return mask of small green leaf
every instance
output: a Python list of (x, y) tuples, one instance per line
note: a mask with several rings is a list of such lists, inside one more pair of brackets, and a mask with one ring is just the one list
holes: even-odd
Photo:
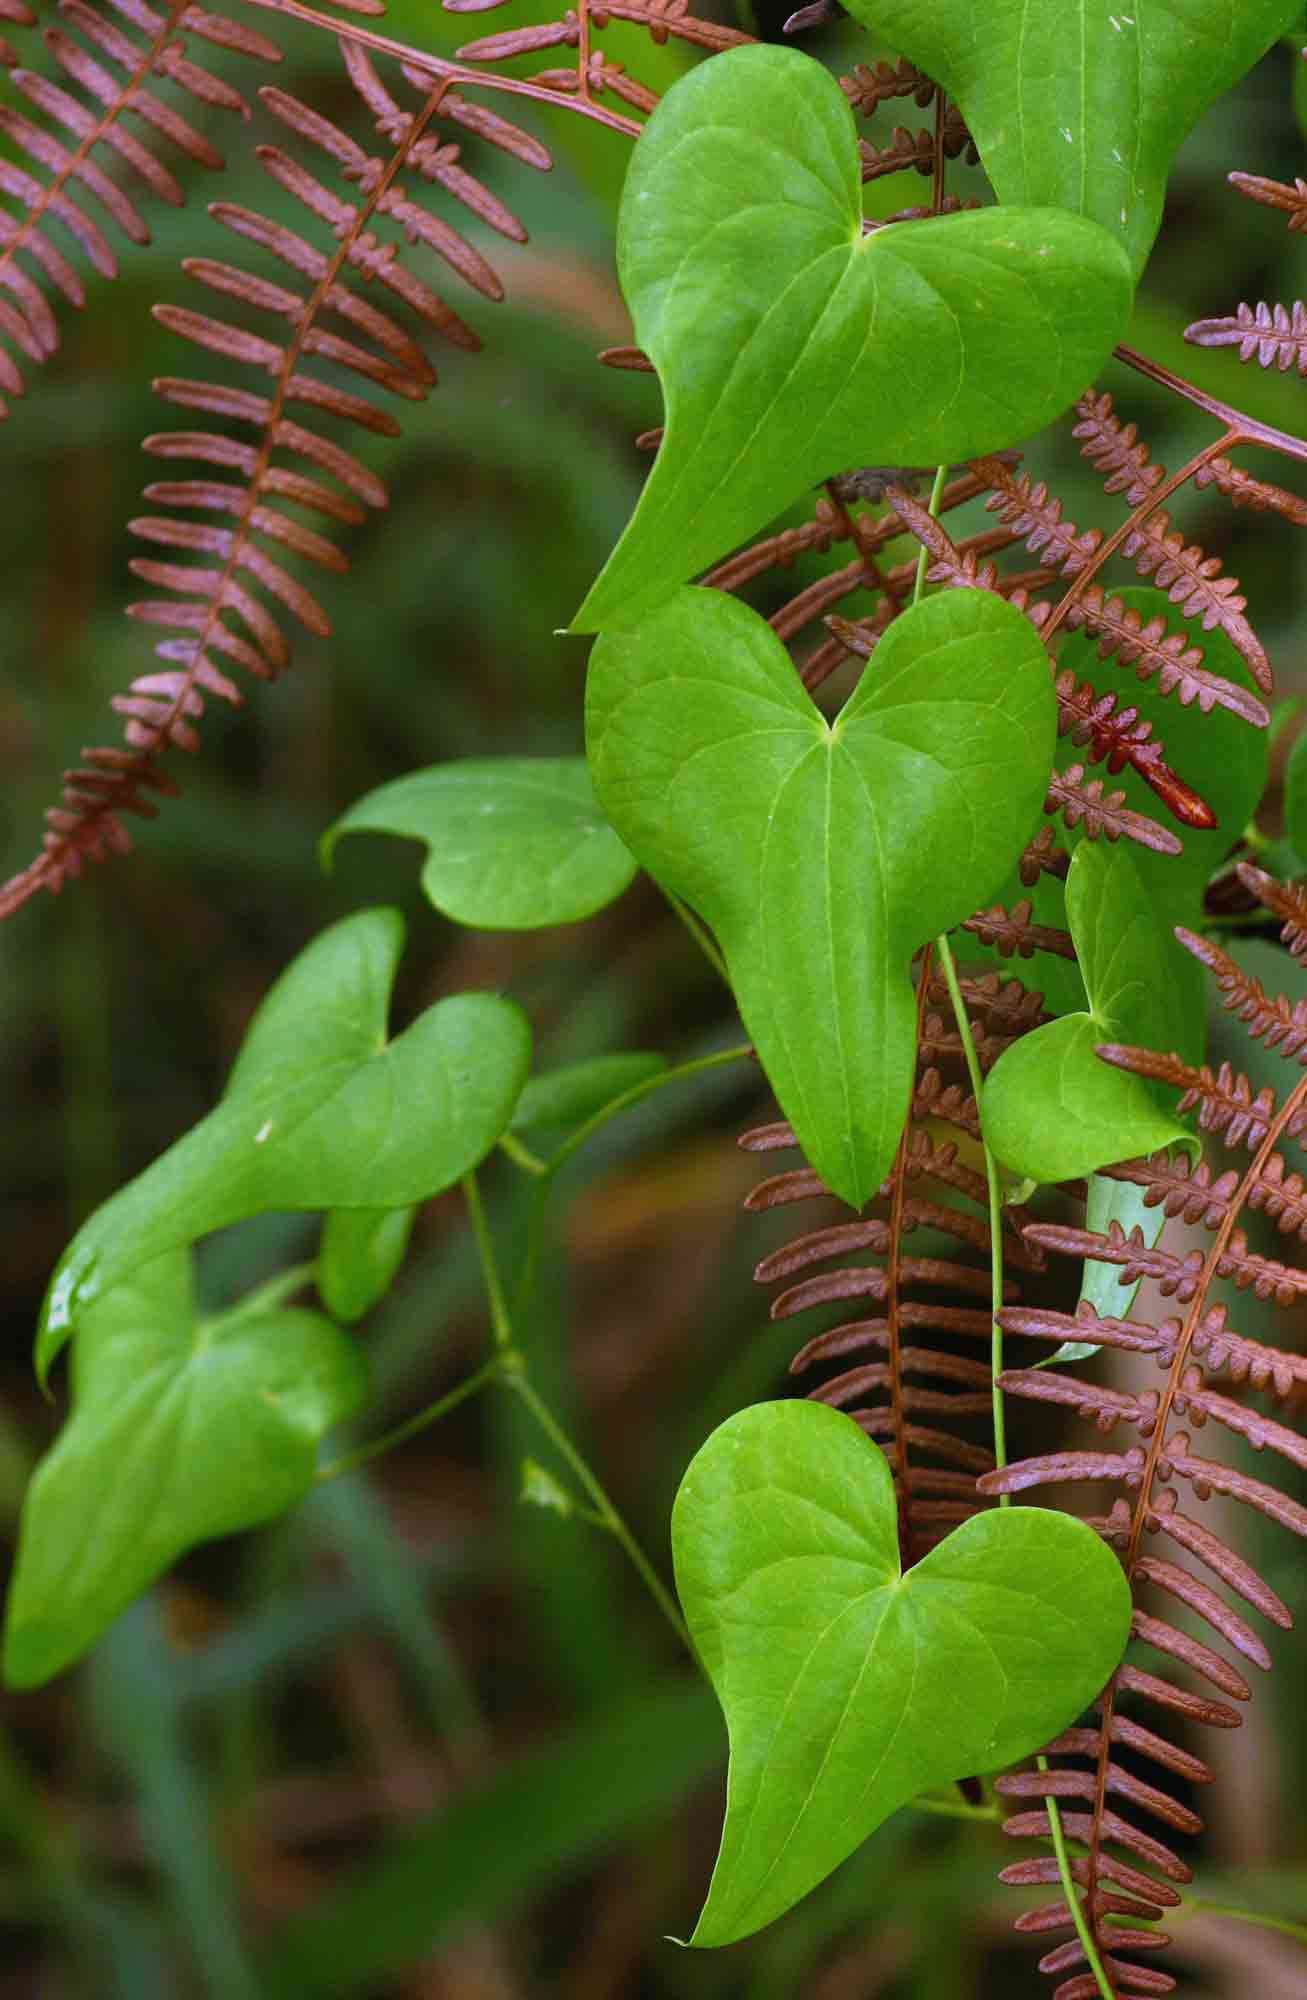
[(915, 1003), (908, 965), (915, 948), (983, 903), (1033, 828), (1046, 787), (1056, 724), (1046, 655), (1028, 622), (996, 596), (961, 590), (930, 597), (892, 624), (855, 691), (833, 726), (815, 708), (777, 637), (752, 609), (718, 592), (685, 589), (633, 630), (603, 634), (593, 653), (587, 697), (587, 735), (597, 793), (624, 839), (655, 878), (698, 910), (722, 945), (746, 1029), (810, 1160), (835, 1193), (858, 1207), (875, 1191), (889, 1165), (906, 1114), (915, 1057)]
[(411, 1205), (395, 1208), (334, 1209), (325, 1218), (319, 1251), (317, 1285), (324, 1304), (335, 1319), (350, 1324), (364, 1317), (388, 1292), (406, 1254), (416, 1208)]
[(995, 1154), (1011, 1170), (1046, 1184), (1077, 1178), (1103, 1166), (1176, 1143), (1195, 1145), (1190, 1134), (1176, 1119), (1160, 1086), (1105, 1065), (1096, 1055), (1097, 1045), (1111, 1041), (1168, 1050), (1174, 1046), (1174, 998), (1168, 984), (1165, 940), (1158, 935), (1155, 911), (1126, 843), (1112, 849), (1085, 841), (1076, 850), (1066, 884), (1067, 911), (1089, 1002), (1089, 1012), (1068, 1014), (1025, 1036), (1001, 1055), (986, 1081), (981, 1108), (984, 1135)]
[(7, 1611), (5, 1674), (10, 1686), (27, 1687), (45, 1681), (81, 1655), (133, 1598), (194, 1543), (269, 1520), (296, 1502), (314, 1481), (319, 1438), (358, 1409), (368, 1389), (364, 1363), (353, 1343), (324, 1316), (298, 1308), (253, 1317), (239, 1312), (204, 1323), (195, 1319), (190, 1254), (179, 1249), (144, 1265), (82, 1314), (72, 1367), (72, 1415), (31, 1482), (23, 1508), (17, 1563)]
[(576, 1510), (576, 1500), (554, 1475), (533, 1458), (527, 1457), (522, 1461), (520, 1497), (524, 1503), (569, 1519)]
[(1021, 1507), (995, 1510), (967, 1520), (906, 1575), (900, 1573), (896, 1501), (887, 1461), (850, 1418), (822, 1404), (795, 1400), (748, 1408), (714, 1431), (687, 1471), (673, 1510), (672, 1535), (678, 1589), (688, 1624), (725, 1712), (731, 1751), (724, 1832), (709, 1896), (690, 1943), (724, 1945), (758, 1930), (807, 1894), (899, 1806), (934, 1785), (1007, 1766), (1039, 1747), (1091, 1702), (1121, 1657), (1128, 1633), (1131, 1597), (1117, 1558), (1086, 1525), (1066, 1515)]
[(529, 1066), (530, 1031), (518, 1007), (496, 995), (463, 993), (437, 1003), (392, 1042), (386, 1043), (387, 1005), (403, 940), (403, 923), (395, 911), (373, 910), (354, 915), (321, 934), (300, 954), (268, 994), (250, 1026), (220, 1106), (90, 1217), (64, 1253), (48, 1290), (37, 1345), (37, 1371), (42, 1382), (81, 1311), (151, 1258), (260, 1211), (400, 1207), (438, 1193), (479, 1163), (506, 1128)]
[(657, 1053), (632, 1051), (593, 1058), (531, 1077), (521, 1094), (511, 1122), (512, 1131), (568, 1130), (582, 1123), (633, 1088), (651, 1079), (667, 1067), (666, 1058)]
[(576, 632), (634, 623), (661, 598), (757, 530), (815, 483), (852, 465), (951, 462), (1011, 444), (1055, 419), (1092, 379), (1126, 329), (1133, 285), (1126, 255), (1098, 225), (1053, 209), (992, 209), (863, 232), (860, 162), (852, 110), (832, 77), (810, 58), (792, 50), (756, 46), (729, 51), (674, 84), (636, 145), (622, 200), (618, 249), (621, 280), (638, 341), (657, 368), (666, 402), (666, 433), (634, 518), (573, 623)]
[(941, 4), (941, 0), (848, 0), (854, 17), (926, 72), (958, 103), (1001, 203), (1050, 204), (1093, 219), (1121, 238), (1136, 271), (1142, 270), (1159, 227), (1168, 172), (1182, 142), (1206, 109), (1246, 74), (1298, 15), (1298, 0), (1062, 0), (985, 0), (985, 4)]
[[(1085, 1230), (1106, 1236), (1114, 1223), (1127, 1234), (1137, 1227), (1147, 1248), (1156, 1247), (1167, 1218), (1163, 1208), (1147, 1205), (1143, 1188), (1096, 1173), (1090, 1176), (1085, 1218)], [(1085, 1262), (1078, 1304), (1087, 1305), (1099, 1316), (1128, 1320), (1140, 1287), (1139, 1281), (1122, 1286), (1120, 1268), (1088, 1257)], [(1069, 1364), (1091, 1357), (1100, 1350), (1097, 1342), (1063, 1341), (1054, 1353), (1034, 1365), (1041, 1367)]]
[(636, 873), (636, 864), (596, 806), (584, 758), (501, 758), (442, 764), (400, 779), (364, 796), (323, 836), (323, 863), (329, 867), (337, 841), (348, 832), (383, 832), (424, 842), (429, 850), (421, 884), (432, 905), (456, 922), (479, 929), (529, 930), (574, 922), (594, 914), (622, 894)]

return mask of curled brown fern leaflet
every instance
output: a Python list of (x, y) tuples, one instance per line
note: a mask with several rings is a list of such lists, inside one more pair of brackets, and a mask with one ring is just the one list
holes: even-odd
[[(1001, 1778), (998, 1789), (1020, 1806), (1004, 1829), (1013, 1838), (1048, 1837), (1044, 1800), (1062, 1801), (1062, 1827), (1083, 1851), (1071, 1864), (1086, 1921), (1111, 1979), (1122, 1994), (1169, 1992), (1176, 1980), (1148, 1960), (1169, 1942), (1163, 1933), (1139, 1928), (1178, 1904), (1191, 1870), (1173, 1840), (1199, 1831), (1199, 1815), (1170, 1789), (1173, 1778), (1202, 1787), (1212, 1778), (1207, 1764), (1160, 1733), (1168, 1714), (1202, 1727), (1234, 1728), (1252, 1691), (1246, 1669), (1272, 1665), (1266, 1641), (1249, 1614), (1285, 1629), (1292, 1620), (1282, 1597), (1201, 1516), (1201, 1502), (1218, 1493), (1300, 1536), (1307, 1536), (1307, 1507), (1236, 1464), (1200, 1453), (1194, 1435), (1208, 1425), (1297, 1468), (1307, 1466), (1307, 1441), (1247, 1393), (1284, 1404), (1307, 1380), (1307, 1361), (1237, 1329), (1212, 1289), (1220, 1278), (1284, 1307), (1307, 1297), (1307, 1273), (1250, 1247), (1242, 1218), (1264, 1210), (1283, 1235), (1307, 1237), (1307, 1190), (1279, 1149), (1307, 1126), (1307, 1080), (1299, 1077), (1281, 1098), (1269, 1086), (1257, 1092), (1227, 1065), (1214, 1072), (1159, 1053), (1114, 1047), (1099, 1052), (1116, 1065), (1176, 1087), (1210, 1133), (1254, 1153), (1250, 1166), (1220, 1172), (1161, 1156), (1112, 1170), (1145, 1190), (1146, 1202), (1213, 1233), (1211, 1248), (1172, 1252), (1114, 1224), (1103, 1234), (1045, 1222), (1026, 1226), (1026, 1240), (1045, 1250), (1115, 1266), (1124, 1285), (1151, 1276), (1182, 1311), (1153, 1324), (1103, 1317), (1084, 1304), (1076, 1313), (1005, 1308), (1004, 1329), (1040, 1341), (1087, 1340), (1102, 1348), (1151, 1354), (1164, 1378), (1159, 1389), (1119, 1390), (1060, 1371), (1009, 1369), (1001, 1379), (1005, 1393), (1079, 1414), (1104, 1434), (1123, 1426), (1141, 1441), (1126, 1448), (1051, 1451), (981, 1477), (989, 1495), (1036, 1493), (1067, 1482), (1094, 1481), (1110, 1496), (1097, 1528), (1119, 1551), (1136, 1599), (1133, 1637), (1171, 1664), (1161, 1674), (1127, 1659), (1102, 1695), (1091, 1724), (1067, 1730), (1049, 1749), (1050, 1768)], [(1181, 934), (1219, 980), (1226, 1003), (1256, 1035), (1301, 1066), (1304, 1039), (1299, 1009), (1271, 996), (1210, 941)], [(1099, 1989), (1075, 1934), (1040, 1961), (1059, 1980), (1055, 2000), (1086, 2000)], [(1049, 1938), (1074, 1931), (1070, 1909), (1059, 1899), (1021, 1918), (1019, 1928)], [(1058, 1865), (1049, 1855), (1013, 1864), (1003, 1879), (1023, 1885), (1058, 1884)], [(1176, 1606), (1208, 1625), (1216, 1646), (1171, 1622)], [(1156, 1766), (1158, 1783), (1138, 1775), (1139, 1764)]]

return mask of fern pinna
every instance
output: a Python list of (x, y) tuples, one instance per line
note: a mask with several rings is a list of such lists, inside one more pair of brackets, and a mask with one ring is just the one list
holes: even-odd
[[(1250, 1166), (1220, 1172), (1162, 1155), (1112, 1170), (1144, 1191), (1145, 1203), (1212, 1234), (1209, 1249), (1170, 1250), (1113, 1224), (1106, 1234), (1045, 1222), (1026, 1225), (1028, 1245), (1115, 1268), (1124, 1286), (1146, 1277), (1182, 1310), (1155, 1323), (1102, 1317), (1086, 1304), (1073, 1313), (1007, 1306), (1000, 1317), (1006, 1331), (1045, 1342), (1089, 1341), (1099, 1348), (1153, 1356), (1164, 1378), (1159, 1389), (1125, 1391), (1062, 1370), (1011, 1368), (1000, 1377), (1004, 1394), (1073, 1411), (1107, 1434), (1123, 1425), (1141, 1440), (1126, 1447), (1055, 1450), (982, 1475), (979, 1488), (989, 1496), (1037, 1493), (1067, 1483), (1096, 1482), (1111, 1496), (1098, 1530), (1117, 1548), (1138, 1601), (1133, 1630), (1136, 1640), (1206, 1686), (1198, 1693), (1128, 1658), (1104, 1691), (1092, 1723), (1069, 1730), (1048, 1748), (1048, 1766), (999, 1780), (1002, 1795), (1025, 1804), (1005, 1825), (1013, 1838), (1047, 1838), (1047, 1816), (1039, 1801), (1058, 1800), (1065, 1831), (1085, 1849), (1071, 1867), (1106, 1970), (1123, 1994), (1169, 1992), (1173, 1976), (1138, 1958), (1165, 1948), (1165, 1934), (1139, 1928), (1178, 1904), (1191, 1871), (1168, 1837), (1199, 1832), (1200, 1817), (1166, 1788), (1166, 1774), (1202, 1786), (1212, 1777), (1202, 1760), (1158, 1733), (1158, 1712), (1201, 1727), (1234, 1728), (1252, 1691), (1242, 1666), (1169, 1620), (1174, 1606), (1196, 1615), (1240, 1662), (1266, 1670), (1272, 1659), (1262, 1635), (1228, 1596), (1283, 1629), (1292, 1623), (1288, 1607), (1262, 1576), (1192, 1509), (1214, 1493), (1307, 1537), (1307, 1508), (1263, 1479), (1197, 1449), (1193, 1434), (1209, 1424), (1297, 1468), (1307, 1467), (1307, 1442), (1248, 1396), (1288, 1404), (1307, 1382), (1307, 1359), (1237, 1330), (1215, 1289), (1220, 1279), (1284, 1308), (1307, 1296), (1307, 1273), (1249, 1246), (1243, 1220), (1263, 1210), (1285, 1235), (1303, 1235), (1307, 1212), (1302, 1176), (1289, 1166), (1281, 1147), (1307, 1125), (1307, 1078), (1278, 1096), (1223, 1067), (1217, 1072), (1144, 1050), (1105, 1045), (1104, 1060), (1176, 1088), (1210, 1134), (1254, 1154)], [(1303, 1006), (1271, 995), (1211, 940), (1183, 931), (1180, 937), (1216, 976), (1224, 1004), (1265, 1044), (1301, 1065), (1307, 1036)], [(1085, 2000), (1099, 1989), (1075, 1934), (1045, 1953), (1043, 1969), (1063, 1976), (1056, 2000)], [(1296, 936), (1307, 909), (1302, 895), (1244, 867), (1244, 882), (1272, 909), (1292, 908)], [(1051, 1937), (1073, 1930), (1070, 1909), (1059, 1899), (1020, 1918), (1019, 1929)], [(1009, 1883), (1057, 1885), (1059, 1864), (1049, 1856), (1017, 1862), (1003, 1872)], [(1120, 1754), (1157, 1766), (1164, 1782), (1153, 1784), (1117, 1760)], [(1218, 1580), (1226, 1594), (1174, 1558), (1179, 1553)], [(1147, 1724), (1121, 1711), (1142, 1702)]]

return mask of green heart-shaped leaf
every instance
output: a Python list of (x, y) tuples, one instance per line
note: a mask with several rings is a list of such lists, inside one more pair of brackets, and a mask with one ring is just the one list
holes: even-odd
[(1246, 73), (1300, 14), (1298, 0), (1065, 0), (847, 0), (853, 16), (924, 70), (958, 102), (1001, 202), (1055, 205), (1095, 220), (1122, 239), (1136, 271), (1142, 269), (1158, 230), (1169, 168), (1182, 141), (1206, 109)]
[(1158, 931), (1156, 911), (1130, 850), (1083, 841), (1074, 854), (1066, 885), (1066, 905), (1090, 1010), (1068, 1014), (1025, 1036), (1001, 1055), (987, 1079), (982, 1097), (982, 1125), (990, 1148), (1011, 1171), (1042, 1183), (1054, 1183), (1094, 1173), (1099, 1167), (1178, 1143), (1193, 1147), (1192, 1135), (1176, 1119), (1160, 1086), (1106, 1066), (1094, 1053), (1099, 1043), (1120, 1042), (1168, 1050), (1174, 1045), (1174, 998), (1168, 979), (1168, 939)]
[(634, 518), (573, 623), (578, 632), (635, 622), (665, 594), (756, 531), (815, 482), (855, 464), (953, 461), (1010, 444), (1055, 419), (1090, 381), (1126, 329), (1133, 285), (1121, 246), (1094, 225), (1058, 210), (988, 210), (863, 233), (860, 172), (852, 110), (835, 82), (817, 63), (793, 50), (753, 46), (723, 54), (674, 85), (637, 143), (622, 200), (618, 249), (622, 285), (639, 343), (658, 368), (666, 405), (666, 433)]
[(931, 1786), (1012, 1764), (1049, 1740), (1094, 1698), (1121, 1658), (1130, 1625), (1130, 1593), (1118, 1560), (1090, 1529), (1072, 1517), (1027, 1507), (993, 1510), (962, 1524), (906, 1575), (900, 1573), (895, 1496), (887, 1461), (850, 1418), (821, 1404), (794, 1401), (746, 1409), (715, 1431), (691, 1463), (675, 1502), (672, 1530), (677, 1585), (688, 1624), (725, 1713), (731, 1743), (726, 1820), (711, 1889), (690, 1943), (717, 1946), (748, 1935), (779, 1915), (815, 1886), (897, 1808)]
[(298, 1500), (313, 1483), (319, 1439), (363, 1403), (368, 1382), (361, 1355), (330, 1320), (309, 1310), (235, 1311), (207, 1323), (195, 1320), (189, 1251), (175, 1251), (144, 1265), (83, 1315), (72, 1362), (73, 1413), (35, 1473), (24, 1501), (16, 1569), (6, 1612), (5, 1675), (11, 1686), (30, 1687), (51, 1677), (84, 1652), (127, 1604), (194, 1543), (270, 1520)]
[(529, 1065), (530, 1030), (519, 1008), (494, 994), (461, 994), (437, 1003), (389, 1044), (386, 1039), (388, 1004), (405, 930), (396, 911), (373, 910), (347, 918), (317, 937), (284, 973), (257, 1010), (219, 1107), (91, 1216), (64, 1253), (48, 1290), (37, 1347), (37, 1368), (43, 1381), (81, 1311), (144, 1263), (226, 1225), (265, 1210), (401, 1207), (443, 1190), (480, 1162), (506, 1128)]
[(569, 923), (588, 917), (616, 899), (631, 882), (637, 866), (595, 805), (588, 771), (583, 758), (507, 758), (463, 761), (435, 766), (383, 786), (355, 803), (323, 838), (323, 859), (328, 866), (340, 836), (361, 831), (384, 832), (425, 842), (429, 851), (422, 875), (423, 890), (436, 908), (459, 923), (476, 928), (524, 930)]
[(747, 606), (716, 592), (685, 588), (634, 630), (605, 633), (594, 649), (587, 695), (587, 737), (598, 796), (623, 838), (654, 877), (694, 906), (712, 927), (725, 953), (743, 1019), (782, 1106), (815, 1168), (842, 1198), (857, 1207), (875, 1191), (890, 1164), (906, 1112), (915, 1056), (915, 1000), (908, 969), (912, 951), (983, 903), (1023, 845), (1040, 810), (1052, 754), (1056, 716), (1046, 655), (1029, 622), (992, 594), (960, 590), (928, 598), (893, 624), (836, 723), (829, 725), (815, 707), (771, 628)]

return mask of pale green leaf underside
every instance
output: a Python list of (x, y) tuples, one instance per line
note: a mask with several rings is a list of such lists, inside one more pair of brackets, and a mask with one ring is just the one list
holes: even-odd
[(387, 1293), (403, 1261), (417, 1209), (412, 1204), (396, 1208), (345, 1208), (332, 1210), (324, 1219), (318, 1258), (317, 1287), (329, 1314), (348, 1325), (365, 1316)]
[(26, 1495), (7, 1614), (4, 1673), (12, 1686), (31, 1686), (47, 1679), (83, 1653), (125, 1606), (192, 1544), (273, 1518), (300, 1498), (313, 1481), (320, 1437), (359, 1408), (367, 1390), (363, 1360), (348, 1338), (320, 1313), (294, 1309), (205, 1323), (195, 1321), (189, 1251), (176, 1251), (145, 1265), (83, 1315), (73, 1358), (73, 1414), (37, 1470)]
[(323, 839), (323, 857), (328, 866), (338, 840), (347, 833), (382, 832), (421, 841), (429, 848), (421, 884), (432, 905), (455, 921), (476, 928), (526, 930), (579, 921), (617, 899), (634, 877), (636, 865), (595, 804), (584, 758), (499, 758), (448, 762), (407, 776), (370, 793), (353, 805)]
[(725, 1713), (731, 1748), (725, 1827), (709, 1894), (691, 1943), (717, 1946), (748, 1935), (787, 1910), (854, 1850), (892, 1812), (918, 1793), (961, 1776), (1004, 1768), (1045, 1743), (1093, 1698), (1120, 1658), (1129, 1628), (1130, 1596), (1117, 1558), (1086, 1526), (1068, 1516), (1027, 1508), (998, 1509), (963, 1524), (909, 1573), (899, 1575), (896, 1505), (887, 1461), (847, 1416), (818, 1403), (761, 1404), (732, 1418), (707, 1440), (685, 1475), (673, 1512), (672, 1535), (678, 1589), (689, 1626)]
[(853, 114), (834, 80), (813, 60), (792, 50), (751, 46), (719, 56), (674, 85), (636, 145), (618, 225), (620, 276), (638, 340), (659, 371), (666, 405), (666, 434), (632, 522), (573, 623), (578, 632), (635, 622), (663, 596), (762, 527), (807, 488), (852, 464), (953, 461), (1011, 444), (1055, 419), (1089, 382), (1126, 329), (1132, 280), (1122, 249), (1094, 224), (1050, 208), (988, 210), (862, 234), (861, 186)]
[(1168, 1096), (1155, 1085), (1104, 1064), (1095, 1054), (1098, 1044), (1114, 1042), (1167, 1050), (1173, 1046), (1174, 1019), (1165, 939), (1158, 935), (1155, 909), (1128, 847), (1082, 842), (1074, 854), (1066, 888), (1067, 911), (1089, 1002), (1089, 1012), (1068, 1014), (1024, 1037), (1000, 1057), (985, 1083), (981, 1118), (988, 1144), (1009, 1170), (1042, 1183), (1055, 1183), (1095, 1172), (1098, 1168), (1175, 1143), (1193, 1144), (1191, 1136), (1168, 1108)]
[(1039, 815), (1052, 754), (1056, 714), (1045, 653), (1027, 620), (991, 594), (958, 590), (929, 598), (895, 622), (834, 726), (817, 711), (773, 631), (749, 607), (716, 592), (683, 588), (634, 629), (604, 633), (594, 651), (587, 693), (587, 739), (597, 793), (612, 822), (645, 868), (709, 922), (725, 954), (741, 1014), (785, 1113), (826, 1184), (856, 1207), (871, 1196), (887, 1171), (906, 1112), (915, 1055), (915, 1006), (908, 962), (919, 945), (981, 905), (1019, 852)]
[(530, 1030), (519, 1008), (494, 994), (461, 994), (435, 1004), (391, 1043), (386, 1038), (389, 997), (403, 940), (403, 923), (394, 911), (373, 910), (347, 918), (318, 936), (289, 967), (257, 1010), (219, 1107), (91, 1216), (64, 1253), (49, 1288), (37, 1345), (38, 1372), (43, 1379), (81, 1311), (151, 1258), (253, 1214), (270, 1210), (402, 1207), (442, 1191), (479, 1162), (506, 1129), (529, 1066)]
[(1299, 0), (950, 0), (847, 0), (852, 15), (939, 82), (960, 106), (1001, 202), (1058, 206), (1096, 221), (1121, 239), (1137, 272), (1143, 268), (1159, 226), (1169, 169), (1180, 144), (1207, 107), (1236, 83), (1300, 14)]

